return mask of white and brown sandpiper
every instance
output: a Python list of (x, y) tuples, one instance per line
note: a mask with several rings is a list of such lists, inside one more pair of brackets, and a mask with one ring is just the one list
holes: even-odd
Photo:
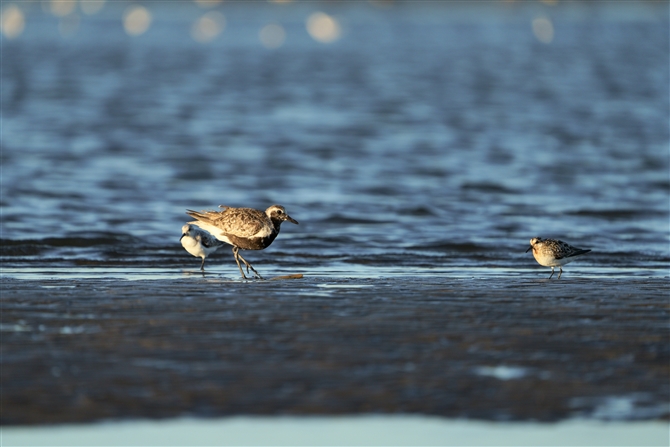
[(574, 247), (560, 240), (550, 239), (543, 239), (539, 237), (535, 237), (530, 240), (530, 246), (525, 253), (532, 249), (534, 258), (540, 265), (553, 268), (549, 279), (554, 275), (554, 268), (558, 266), (560, 270), (558, 278), (559, 280), (562, 274), (562, 266), (574, 260), (576, 256), (582, 255), (591, 251), (590, 249), (582, 249)]
[(258, 278), (262, 279), (261, 275), (239, 253), (239, 249), (250, 250), (261, 250), (270, 246), (279, 233), (281, 224), (286, 220), (298, 225), (298, 222), (289, 216), (282, 205), (273, 205), (266, 209), (265, 212), (249, 208), (235, 208), (222, 205), (223, 211), (205, 211), (199, 212), (188, 209), (186, 214), (198, 220), (189, 223), (207, 231), (218, 240), (231, 245), (235, 260), (244, 279), (248, 279), (241, 266), (240, 261), (244, 262), (248, 274), (250, 268)]
[(180, 241), (183, 247), (193, 256), (202, 258), (202, 261), (200, 269), (204, 272), (204, 267), (205, 259), (223, 245), (223, 243), (214, 237), (208, 232), (191, 224), (185, 224), (182, 228), (182, 234)]

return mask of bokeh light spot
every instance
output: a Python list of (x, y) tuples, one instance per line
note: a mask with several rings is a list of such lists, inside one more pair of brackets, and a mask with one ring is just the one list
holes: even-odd
[(2, 14), (0, 22), (0, 27), (3, 35), (8, 38), (11, 39), (18, 37), (23, 32), (25, 25), (25, 18), (23, 12), (15, 4), (11, 4), (2, 9)]
[(269, 49), (273, 49), (278, 48), (283, 45), (286, 37), (286, 33), (284, 29), (280, 24), (272, 23), (265, 26), (260, 30), (259, 34), (259, 38), (261, 42), (265, 47)]
[(316, 12), (309, 16), (306, 24), (307, 30), (311, 37), (316, 40), (323, 43), (330, 43), (338, 39), (341, 34), (341, 29), (339, 23), (332, 17), (322, 12)]
[(551, 20), (545, 17), (537, 17), (532, 22), (532, 29), (534, 34), (539, 41), (543, 43), (547, 44), (552, 42), (554, 38), (554, 28)]
[(76, 6), (76, 0), (50, 0), (50, 10), (52, 14), (58, 17), (63, 17), (68, 15), (72, 13)]
[(205, 14), (193, 23), (191, 30), (191, 34), (194, 39), (199, 42), (204, 43), (211, 41), (224, 30), (226, 22), (224, 15), (216, 11), (212, 11)]
[(152, 21), (152, 17), (149, 11), (144, 6), (134, 5), (136, 6), (131, 6), (126, 9), (123, 16), (123, 25), (127, 34), (133, 36), (137, 36), (142, 34), (147, 31)]

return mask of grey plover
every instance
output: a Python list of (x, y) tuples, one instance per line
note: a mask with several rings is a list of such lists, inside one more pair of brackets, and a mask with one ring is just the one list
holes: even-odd
[(245, 264), (248, 274), (251, 269), (258, 278), (262, 279), (261, 275), (239, 253), (239, 249), (250, 250), (261, 250), (270, 246), (279, 233), (281, 224), (286, 220), (298, 225), (298, 222), (289, 216), (282, 205), (271, 205), (265, 212), (249, 208), (235, 208), (222, 205), (223, 211), (205, 211), (199, 212), (188, 209), (186, 214), (198, 220), (191, 223), (207, 231), (218, 240), (232, 245), (234, 258), (244, 279), (248, 279), (241, 266), (240, 261)]
[(553, 276), (555, 266), (560, 268), (558, 279), (560, 279), (563, 271), (562, 266), (574, 260), (576, 256), (582, 255), (591, 251), (590, 249), (582, 249), (571, 246), (563, 241), (552, 239), (543, 239), (539, 237), (535, 237), (530, 240), (530, 246), (525, 253), (532, 249), (534, 258), (540, 265), (552, 268), (552, 272), (549, 278)]
[(208, 232), (189, 223), (182, 226), (182, 234), (180, 240), (182, 246), (193, 256), (202, 258), (202, 261), (200, 269), (204, 272), (204, 267), (205, 259), (223, 245), (223, 243), (214, 237)]

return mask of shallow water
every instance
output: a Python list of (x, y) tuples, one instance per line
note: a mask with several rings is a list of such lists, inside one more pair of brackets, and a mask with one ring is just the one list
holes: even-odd
[[(58, 20), (34, 7), (26, 13), (26, 31), (16, 39), (3, 38), (1, 221), (3, 274), (15, 277), (114, 275), (170, 277), (197, 270), (198, 264), (178, 243), (185, 209), (214, 208), (220, 204), (261, 208), (280, 202), (301, 225), (286, 225), (272, 248), (245, 256), (265, 274), (302, 272), (335, 276), (417, 274), (492, 275), (549, 274), (524, 252), (531, 236), (557, 237), (593, 251), (565, 269), (583, 275), (667, 275), (669, 202), (668, 123), (668, 5), (640, 3), (612, 5), (452, 7), (432, 4), (378, 8), (365, 4), (329, 5), (321, 4), (265, 5), (223, 4), (227, 27), (216, 40), (204, 46), (189, 37), (190, 24), (204, 12), (191, 4), (151, 3), (154, 20), (145, 35), (128, 37), (119, 23), (123, 5), (109, 4), (96, 16), (82, 16), (77, 32), (66, 38), (58, 36)], [(316, 42), (305, 31), (305, 18), (321, 7), (340, 20), (342, 37), (329, 45)], [(286, 43), (274, 51), (260, 45), (257, 30), (273, 20), (285, 27)], [(211, 271), (235, 278), (239, 275), (229, 250), (223, 249), (206, 262)], [(555, 32), (553, 41), (545, 45), (533, 35), (531, 21), (540, 15), (551, 18)]]

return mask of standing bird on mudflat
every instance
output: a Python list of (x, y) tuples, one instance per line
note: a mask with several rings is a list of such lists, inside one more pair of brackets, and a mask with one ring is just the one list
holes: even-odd
[(558, 277), (559, 280), (563, 271), (562, 266), (574, 260), (576, 256), (582, 255), (591, 251), (590, 249), (582, 249), (571, 246), (563, 241), (552, 239), (543, 239), (539, 237), (535, 237), (530, 240), (530, 246), (525, 253), (532, 249), (534, 258), (540, 265), (553, 268), (549, 279), (554, 275), (554, 268), (558, 266), (560, 270)]
[(205, 259), (223, 245), (224, 243), (215, 238), (208, 232), (190, 224), (185, 224), (182, 228), (182, 234), (180, 241), (183, 247), (193, 256), (202, 258), (202, 261), (200, 269), (204, 272), (204, 267)]
[(188, 209), (186, 214), (198, 220), (189, 223), (207, 231), (218, 240), (233, 246), (233, 252), (234, 258), (244, 279), (248, 279), (241, 266), (240, 261), (245, 264), (247, 272), (251, 269), (259, 279), (263, 279), (259, 273), (239, 254), (239, 250), (261, 250), (269, 247), (279, 233), (281, 225), (285, 220), (298, 225), (298, 222), (289, 216), (282, 205), (272, 205), (264, 211), (248, 208), (235, 208), (222, 205), (223, 211), (205, 211), (199, 212)]

